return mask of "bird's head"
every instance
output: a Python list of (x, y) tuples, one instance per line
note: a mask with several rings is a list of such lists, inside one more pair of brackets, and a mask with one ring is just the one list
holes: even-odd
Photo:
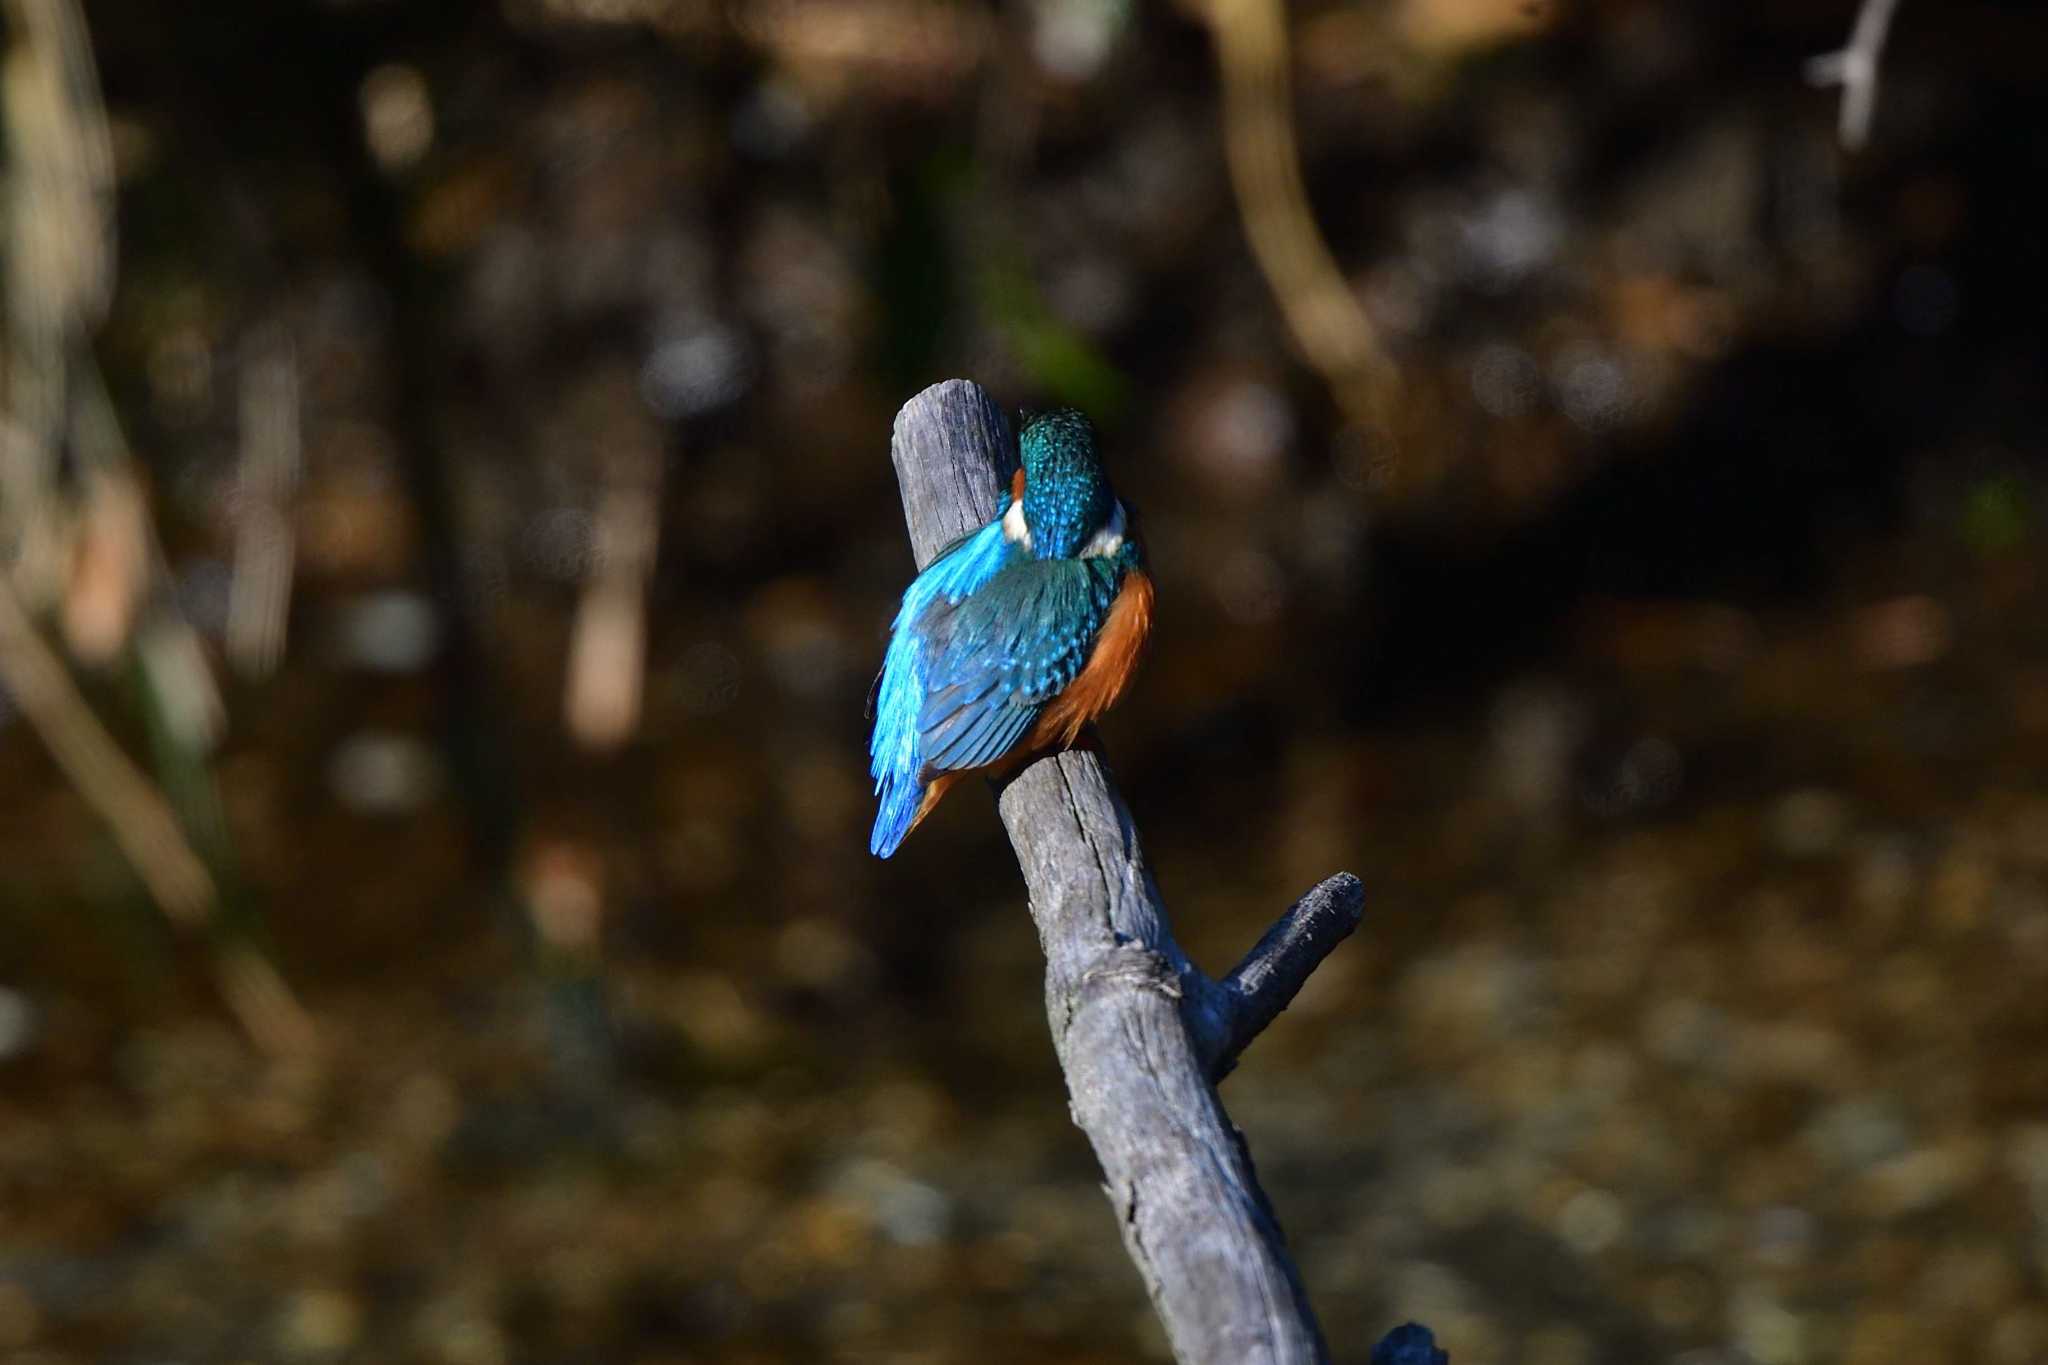
[(1124, 536), (1124, 511), (1110, 487), (1097, 454), (1094, 429), (1085, 415), (1073, 409), (1063, 408), (1036, 414), (1024, 421), (1019, 437), (1024, 492), (1005, 520), (1011, 538), (1026, 544), (1037, 558), (1070, 558), (1117, 551)]

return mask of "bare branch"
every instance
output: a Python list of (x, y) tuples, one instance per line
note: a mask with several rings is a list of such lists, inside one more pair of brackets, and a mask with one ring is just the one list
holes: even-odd
[[(1319, 1362), (1328, 1359), (1301, 1281), (1240, 1137), (1223, 1110), (1211, 1081), (1211, 1065), (1236, 1055), (1286, 1004), (1315, 965), (1358, 921), (1359, 883), (1347, 875), (1331, 878), (1290, 911), (1224, 985), (1203, 976), (1176, 942), (1128, 810), (1097, 753), (1078, 750), (1038, 759), (1003, 787), (998, 805), (1018, 857), (1047, 964), (1046, 1004), (1076, 1123), (1092, 1142), (1125, 1238), (1179, 1361), (1235, 1365)], [(1014, 442), (1001, 414), (977, 386), (957, 379), (928, 389), (907, 403), (896, 419), (894, 455), (917, 562), (924, 566), (947, 542), (992, 518), (1015, 461)]]
[(1290, 1003), (1322, 960), (1360, 924), (1365, 893), (1358, 877), (1341, 872), (1313, 888), (1290, 908), (1218, 987), (1220, 1004), (1215, 1013), (1224, 1024), (1203, 1049), (1211, 1076), (1219, 1080), (1233, 1069), (1240, 1054)]
[(1858, 150), (1866, 144), (1874, 116), (1880, 80), (1881, 57), (1899, 0), (1863, 0), (1846, 47), (1808, 60), (1805, 71), (1808, 82), (1817, 87), (1840, 85), (1843, 90), (1838, 137), (1849, 150)]

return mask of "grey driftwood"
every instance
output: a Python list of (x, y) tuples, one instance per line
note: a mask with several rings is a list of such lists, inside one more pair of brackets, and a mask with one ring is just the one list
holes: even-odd
[[(1003, 787), (998, 804), (1027, 883), (1030, 908), (1047, 961), (1046, 1005), (1075, 1120), (1095, 1149), (1124, 1237), (1180, 1362), (1229, 1365), (1325, 1361), (1327, 1352), (1278, 1223), (1254, 1173), (1245, 1144), (1218, 1101), (1215, 1085), (1254, 1037), (1284, 1009), (1322, 958), (1359, 924), (1364, 897), (1358, 878), (1340, 872), (1305, 894), (1226, 977), (1215, 981), (1200, 972), (1176, 942), (1127, 808), (1097, 753), (1078, 750), (1036, 760)], [(929, 388), (906, 404), (896, 418), (893, 449), (911, 541), (920, 570), (950, 541), (992, 519), (1016, 464), (1015, 444), (1002, 413), (976, 384), (955, 379)]]

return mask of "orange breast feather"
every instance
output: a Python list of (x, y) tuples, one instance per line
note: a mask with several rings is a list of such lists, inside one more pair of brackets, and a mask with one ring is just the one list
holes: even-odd
[(1121, 695), (1135, 671), (1150, 630), (1154, 596), (1153, 584), (1145, 573), (1134, 568), (1126, 573), (1124, 582), (1100, 632), (1090, 658), (1079, 675), (1042, 713), (1026, 742), (1032, 749), (1071, 746), (1082, 728), (1109, 709)]

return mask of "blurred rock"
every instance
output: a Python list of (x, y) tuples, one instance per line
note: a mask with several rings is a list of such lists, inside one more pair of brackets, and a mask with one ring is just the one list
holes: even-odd
[(333, 629), (333, 647), (344, 665), (400, 675), (417, 671), (430, 661), (439, 643), (440, 627), (433, 606), (417, 594), (394, 591), (368, 595), (348, 603), (336, 614)]
[(1572, 775), (1580, 745), (1591, 727), (1583, 703), (1562, 686), (1528, 683), (1503, 692), (1494, 702), (1491, 719), (1493, 780), (1497, 791), (1512, 811), (1524, 819), (1552, 819), (1563, 813), (1571, 799)]
[(1868, 1170), (1860, 1182), (1862, 1202), (1878, 1218), (1896, 1218), (1937, 1206), (1966, 1192), (1985, 1172), (1988, 1156), (1981, 1144), (1972, 1138), (1958, 1138), (1936, 1145), (1918, 1148), (1887, 1160)]
[(1851, 814), (1839, 794), (1820, 789), (1806, 789), (1787, 794), (1778, 801), (1768, 816), (1771, 842), (1782, 855), (1798, 858), (1815, 858), (1834, 854), (1851, 827)]
[(40, 1327), (41, 1314), (33, 1297), (22, 1286), (0, 1280), (0, 1349), (20, 1350), (34, 1343)]
[(441, 788), (441, 767), (436, 755), (415, 737), (366, 731), (350, 737), (337, 748), (329, 761), (328, 780), (335, 797), (349, 808), (366, 815), (396, 816), (416, 811), (433, 799)]
[(951, 1212), (950, 1202), (940, 1189), (912, 1178), (887, 1162), (862, 1158), (846, 1164), (829, 1182), (829, 1188), (839, 1197), (858, 1205), (867, 1221), (891, 1240), (907, 1246), (928, 1246), (946, 1239)]
[(315, 1289), (298, 1293), (282, 1307), (276, 1335), (278, 1348), (286, 1358), (298, 1360), (325, 1360), (344, 1355), (360, 1338), (365, 1314), (362, 1305), (351, 1294), (331, 1289)]
[(29, 1051), (35, 1044), (39, 1030), (39, 1013), (30, 998), (19, 991), (8, 987), (0, 987), (0, 1063), (4, 1063)]

